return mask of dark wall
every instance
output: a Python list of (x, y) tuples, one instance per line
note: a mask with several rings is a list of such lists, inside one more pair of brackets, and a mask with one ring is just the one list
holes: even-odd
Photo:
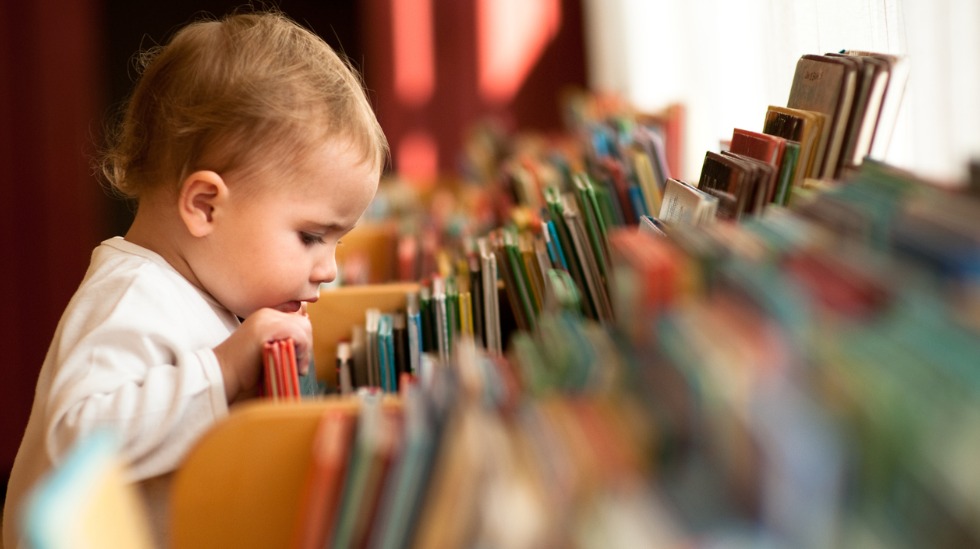
[[(124, 233), (131, 219), (130, 207), (105, 195), (92, 167), (106, 119), (118, 111), (136, 76), (133, 55), (141, 48), (164, 43), (177, 28), (202, 12), (220, 16), (244, 2), (173, 0), (166, 2), (135, 2), (124, 0), (36, 0), (28, 2), (4, 2), (0, 7), (0, 253), (0, 349), (4, 349), (0, 373), (0, 479), (8, 475), (30, 410), (37, 376), (57, 321), (85, 272), (92, 249), (104, 238)], [(412, 125), (425, 127), (438, 136), (443, 170), (451, 171), (463, 130), (485, 114), (504, 115), (516, 126), (549, 129), (560, 125), (555, 94), (566, 84), (585, 85), (581, 11), (578, 0), (564, 0), (562, 29), (514, 100), (508, 105), (486, 105), (475, 95), (475, 0), (433, 0), (438, 65), (436, 102), (421, 112), (403, 113), (385, 94), (394, 88), (390, 52), (390, 0), (334, 1), (278, 1), (281, 11), (313, 29), (335, 48), (343, 50), (363, 74), (389, 139)]]

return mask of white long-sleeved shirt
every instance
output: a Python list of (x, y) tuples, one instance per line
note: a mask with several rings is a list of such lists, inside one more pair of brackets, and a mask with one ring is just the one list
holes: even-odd
[(189, 282), (157, 254), (118, 237), (107, 240), (94, 250), (87, 273), (62, 316), (40, 372), (30, 417), (11, 473), (4, 511), (3, 547), (19, 547), (19, 516), (25, 495), (64, 458), (67, 452), (81, 439), (97, 428), (107, 428), (115, 434), (132, 480), (142, 488), (158, 541), (165, 539), (166, 509), (169, 476), (204, 431), (229, 412), (221, 373), (213, 348), (226, 339), (239, 324), (238, 318)]

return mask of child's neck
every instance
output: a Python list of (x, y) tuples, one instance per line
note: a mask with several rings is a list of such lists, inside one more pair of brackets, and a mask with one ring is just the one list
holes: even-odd
[(190, 235), (186, 234), (186, 230), (176, 210), (176, 206), (164, 200), (147, 197), (141, 200), (133, 222), (124, 237), (128, 241), (154, 252), (162, 257), (176, 270), (193, 284), (199, 286), (184, 252), (184, 248)]

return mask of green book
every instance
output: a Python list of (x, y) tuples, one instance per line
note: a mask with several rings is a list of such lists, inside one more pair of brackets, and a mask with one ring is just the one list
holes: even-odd
[(459, 294), (456, 281), (454, 277), (450, 277), (446, 279), (445, 284), (447, 317), (446, 321), (447, 327), (447, 345), (450, 352), (453, 351), (455, 342), (461, 329), (459, 299)]
[(607, 228), (612, 227), (618, 224), (615, 220), (617, 219), (614, 209), (613, 202), (608, 189), (602, 186), (593, 185), (593, 190), (595, 197), (598, 212), (599, 212), (602, 225)]
[(785, 146), (781, 165), (777, 177), (777, 185), (773, 202), (779, 205), (787, 206), (789, 202), (792, 190), (792, 185), (800, 153), (800, 145), (798, 142), (787, 140)]
[[(568, 271), (578, 287), (582, 295), (587, 295), (588, 289), (581, 261), (572, 240), (564, 214), (564, 208), (559, 190), (551, 188), (545, 188), (545, 195), (549, 214), (554, 225), (560, 246), (564, 254), (568, 267)], [(586, 298), (581, 300), (584, 314), (591, 318), (597, 318), (596, 310), (590, 299)]]
[(593, 253), (595, 257), (600, 274), (603, 279), (607, 279), (607, 268), (609, 261), (608, 246), (606, 242), (607, 232), (599, 212), (594, 188), (586, 174), (577, 174), (575, 178), (576, 192), (579, 207)]
[(419, 309), (422, 338), (421, 341), (422, 344), (421, 353), (433, 352), (437, 350), (434, 316), (432, 305), (432, 296), (430, 287), (424, 285), (420, 288), (419, 297)]
[(584, 284), (583, 288), (586, 296), (585, 302), (589, 302), (596, 314), (593, 318), (602, 322), (613, 320), (613, 314), (605, 282), (601, 274), (596, 257), (589, 244), (582, 213), (578, 211), (574, 196), (570, 194), (563, 195), (563, 214), (575, 252), (580, 262)]
[(503, 233), (504, 243), (504, 251), (515, 283), (515, 287), (521, 308), (528, 324), (528, 328), (533, 330), (538, 312), (531, 291), (531, 283), (522, 257), (516, 241), (517, 237), (512, 229), (505, 229)]

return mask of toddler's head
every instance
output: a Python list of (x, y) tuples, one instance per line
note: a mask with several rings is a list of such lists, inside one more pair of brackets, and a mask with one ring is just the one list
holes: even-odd
[(374, 195), (388, 146), (355, 72), (322, 40), (278, 13), (238, 14), (219, 21), (196, 22), (179, 31), (167, 45), (147, 55), (144, 71), (127, 106), (114, 147), (105, 157), (105, 172), (115, 189), (139, 202), (136, 219), (125, 237), (163, 256), (182, 275), (242, 319), (262, 307), (292, 312), (303, 302), (317, 299), (319, 285), (336, 277), (335, 250), (340, 238), (352, 228)]
[(176, 191), (186, 175), (201, 169), (245, 177), (267, 171), (283, 172), (330, 138), (349, 142), (362, 160), (376, 168), (382, 167), (388, 147), (356, 73), (320, 38), (279, 13), (235, 14), (221, 20), (195, 22), (180, 30), (166, 46), (148, 52), (142, 56), (143, 73), (129, 101), (112, 146), (104, 158), (103, 169), (112, 186), (123, 195), (137, 200), (147, 192), (165, 187)]

